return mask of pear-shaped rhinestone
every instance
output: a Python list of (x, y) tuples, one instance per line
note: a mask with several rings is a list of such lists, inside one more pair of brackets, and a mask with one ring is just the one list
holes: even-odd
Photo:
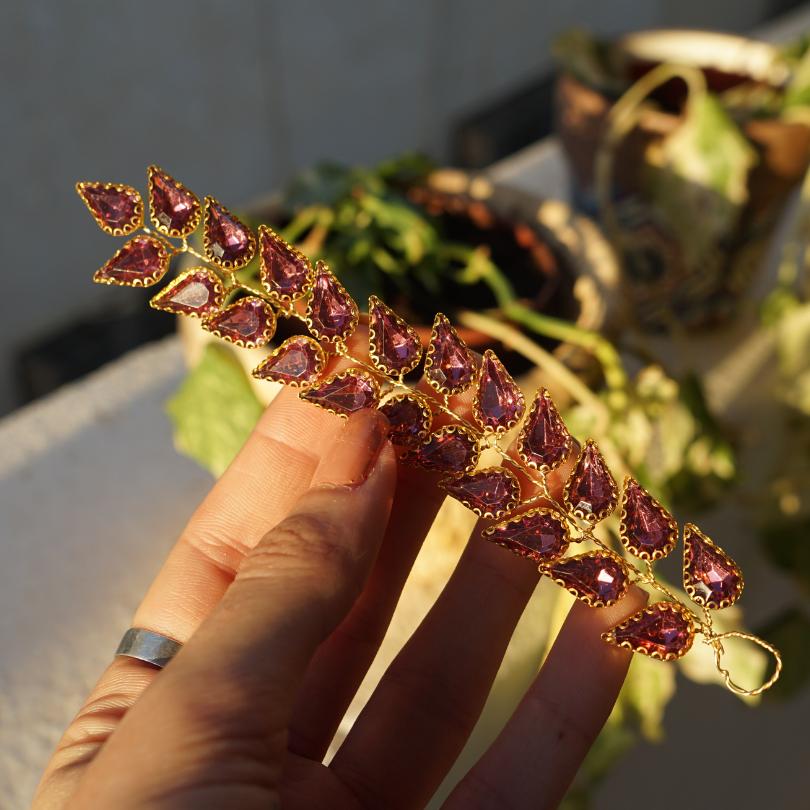
[(478, 515), (487, 518), (499, 518), (516, 506), (520, 498), (520, 488), (516, 477), (508, 470), (501, 468), (488, 468), (464, 475), (447, 478), (439, 483), (442, 488)]
[(162, 241), (146, 235), (139, 235), (126, 242), (107, 263), (94, 274), (93, 280), (97, 283), (125, 286), (142, 287), (150, 286), (161, 280), (168, 270), (171, 256), (167, 247)]
[(555, 469), (566, 459), (573, 445), (573, 440), (547, 391), (541, 387), (532, 405), (528, 416), (519, 436), (517, 448), (520, 456), (527, 465), (544, 472)]
[(276, 316), (271, 307), (263, 300), (253, 295), (241, 299), (207, 318), (203, 324), (205, 329), (224, 339), (246, 348), (253, 348), (264, 345), (273, 337), (276, 325)]
[(694, 623), (690, 612), (677, 603), (664, 601), (656, 603), (638, 611), (623, 622), (602, 635), (603, 639), (609, 643), (661, 660), (675, 660), (686, 654), (692, 645), (694, 637)]
[(169, 236), (180, 238), (190, 235), (198, 226), (201, 216), (201, 206), (197, 197), (182, 184), (158, 167), (153, 165), (148, 169), (149, 200), (151, 218), (157, 230)]
[(379, 400), (379, 387), (374, 377), (361, 369), (352, 368), (343, 372), (332, 375), (322, 382), (300, 394), (301, 398), (339, 415), (346, 416), (359, 410), (376, 406)]
[(501, 434), (513, 427), (521, 418), (525, 407), (523, 394), (494, 352), (487, 350), (484, 355), (478, 379), (478, 387), (474, 401), (473, 410), (476, 420), (486, 430)]
[(287, 303), (300, 297), (308, 291), (313, 273), (312, 267), (304, 255), (293, 248), (267, 226), (259, 225), (260, 251), (260, 281), (269, 294), (282, 303)]
[(357, 306), (343, 287), (325, 265), (318, 263), (310, 301), (307, 310), (307, 323), (312, 334), (317, 338), (330, 341), (347, 339), (355, 329), (358, 322), (359, 314)]
[(473, 380), (475, 372), (475, 363), (471, 352), (444, 315), (439, 312), (435, 318), (427, 354), (425, 369), (425, 377), (430, 385), (439, 392), (446, 395), (458, 394), (467, 389)]
[(422, 353), (422, 347), (418, 334), (409, 324), (375, 296), (370, 296), (369, 301), (369, 353), (375, 365), (386, 374), (396, 376), (409, 372), (419, 363)]
[(380, 405), (379, 409), (387, 418), (389, 425), (389, 437), (392, 443), (401, 447), (415, 447), (426, 438), (430, 430), (432, 415), (431, 409), (423, 397), (410, 393), (406, 393), (393, 396)]
[(625, 479), (621, 507), (620, 537), (625, 547), (636, 556), (645, 560), (657, 560), (669, 554), (676, 545), (678, 533), (677, 525), (668, 511), (631, 477), (627, 475)]
[(248, 264), (256, 251), (256, 240), (249, 228), (215, 199), (207, 197), (205, 201), (205, 216), (203, 237), (205, 254), (217, 266), (227, 270), (237, 270)]
[(693, 524), (687, 523), (684, 528), (683, 585), (691, 599), (698, 604), (711, 609), (719, 609), (727, 607), (735, 603), (741, 595), (744, 585), (742, 573), (736, 563)]
[(143, 224), (143, 202), (137, 190), (125, 184), (81, 182), (76, 184), (77, 191), (97, 223), (106, 233), (116, 236), (128, 235)]
[(326, 363), (326, 355), (319, 343), (307, 336), (299, 335), (287, 339), (251, 373), (257, 378), (271, 380), (295, 387), (306, 386), (315, 380), (322, 372)]
[(510, 550), (519, 555), (540, 563), (553, 561), (562, 556), (567, 550), (570, 540), (568, 527), (558, 514), (549, 509), (540, 507), (529, 510), (516, 517), (485, 530), (484, 537)]
[(629, 583), (627, 569), (620, 557), (607, 551), (593, 551), (560, 560), (547, 566), (541, 567), (541, 570), (579, 599), (594, 607), (608, 606), (618, 601), (626, 592)]
[(476, 436), (470, 431), (460, 426), (451, 425), (443, 427), (432, 433), (409, 459), (427, 470), (447, 473), (458, 474), (472, 470), (478, 462), (479, 452)]
[(616, 505), (618, 496), (618, 488), (604, 460), (595, 443), (589, 440), (583, 449), (576, 466), (566, 484), (564, 497), (566, 503), (575, 515), (590, 522), (597, 522), (612, 512)]
[(224, 289), (222, 284), (213, 272), (206, 268), (198, 267), (189, 270), (180, 275), (150, 300), (150, 306), (157, 309), (174, 313), (204, 318), (220, 307), (224, 298)]

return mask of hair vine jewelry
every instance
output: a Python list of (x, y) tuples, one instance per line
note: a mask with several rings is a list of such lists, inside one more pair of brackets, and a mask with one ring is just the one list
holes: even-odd
[[(444, 474), (438, 485), (481, 517), (498, 521), (484, 530), (483, 537), (537, 564), (539, 571), (594, 608), (616, 603), (634, 581), (664, 596), (603, 634), (604, 641), (664, 661), (675, 660), (688, 653), (697, 634), (714, 650), (716, 666), (728, 688), (741, 695), (758, 695), (777, 682), (783, 664), (778, 650), (762, 639), (741, 631), (715, 632), (711, 612), (735, 604), (743, 590), (743, 575), (736, 563), (693, 523), (683, 526), (683, 600), (654, 575), (654, 563), (674, 551), (680, 533), (675, 518), (632, 477), (625, 477), (621, 492), (594, 440), (584, 442), (559, 499), (550, 492), (548, 479), (578, 448), (547, 391), (540, 389), (527, 409), (523, 394), (494, 352), (487, 350), (480, 365), (444, 314), (437, 313), (426, 351), (416, 331), (375, 295), (368, 302), (368, 360), (354, 356), (346, 345), (360, 322), (359, 308), (325, 263), (312, 263), (265, 224), (258, 227), (258, 237), (214, 197), (199, 198), (158, 166), (148, 168), (149, 227), (144, 222), (144, 203), (136, 189), (124, 184), (81, 182), (75, 188), (98, 224), (107, 234), (131, 237), (92, 277), (97, 283), (138, 287), (154, 286), (167, 275), (172, 258), (184, 252), (200, 263), (181, 273), (150, 300), (153, 308), (201, 319), (204, 329), (241, 347), (262, 347), (274, 336), (278, 317), (299, 319), (309, 332), (285, 339), (253, 372), (253, 376), (297, 387), (301, 398), (342, 417), (362, 408), (379, 408), (391, 422), (391, 437), (404, 462)], [(750, 690), (736, 684), (722, 662), (724, 639), (745, 639), (769, 651), (776, 663), (770, 679)], [(594, 533), (595, 526), (619, 507), (619, 539), (624, 551), (640, 560), (638, 567)], [(260, 289), (243, 282), (234, 274), (258, 253)], [(475, 387), (470, 418), (453, 412), (449, 398)], [(422, 360), (428, 391), (414, 391), (403, 380)], [(484, 449), (499, 453), (502, 466), (477, 467)], [(525, 416), (513, 451), (499, 442)], [(329, 357), (342, 357), (350, 367), (323, 376)], [(186, 241), (203, 223), (202, 254)], [(568, 556), (570, 544), (590, 542), (594, 549)], [(436, 428), (432, 423), (438, 413), (450, 422)], [(537, 494), (521, 497), (522, 485)]]

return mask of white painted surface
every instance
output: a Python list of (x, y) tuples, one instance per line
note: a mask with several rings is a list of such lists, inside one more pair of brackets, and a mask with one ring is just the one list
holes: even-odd
[(121, 361), (0, 422), (0, 736), (0, 807), (6, 810), (28, 807), (40, 773), (58, 736), (108, 661), (138, 602), (191, 511), (210, 486), (210, 476), (174, 451), (163, 403), (184, 373), (179, 341), (173, 338), (133, 353)]

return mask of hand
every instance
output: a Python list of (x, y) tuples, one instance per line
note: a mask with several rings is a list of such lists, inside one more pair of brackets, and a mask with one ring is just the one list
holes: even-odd
[[(321, 762), (350, 702), (379, 647), (411, 565), (444, 497), (431, 475), (398, 466), (381, 415), (362, 411), (346, 422), (299, 400), (286, 389), (269, 406), (245, 447), (194, 514), (134, 616), (133, 626), (152, 629), (186, 644), (163, 671), (131, 658), (114, 659), (65, 733), (39, 785), (34, 808), (307, 808), (408, 808), (424, 806), (452, 766), (477, 721), (514, 628), (539, 578), (533, 565), (481, 539), (477, 527), (450, 580), (416, 632), (395, 659), (330, 764)], [(627, 597), (611, 608), (593, 609), (576, 602), (533, 685), (495, 742), (454, 789), (446, 808), (556, 807), (612, 707), (632, 654), (601, 642), (600, 633), (636, 610), (646, 597), (633, 587)], [(470, 403), (459, 396), (452, 403), (458, 412)]]

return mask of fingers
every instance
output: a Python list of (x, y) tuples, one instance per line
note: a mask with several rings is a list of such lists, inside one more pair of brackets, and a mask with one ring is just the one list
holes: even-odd
[[(135, 614), (133, 625), (154, 630), (185, 643), (226, 592), (244, 556), (269, 528), (278, 523), (310, 484), (324, 448), (328, 448), (344, 426), (341, 419), (299, 400), (295, 392), (284, 388), (265, 411), (242, 450), (196, 510)], [(156, 676), (157, 670), (133, 659), (118, 658), (110, 665), (67, 730), (45, 772), (38, 793), (39, 806), (47, 806), (48, 796), (68, 793), (81, 776), (84, 766), (93, 758), (125, 713)]]
[[(396, 494), (388, 526), (378, 557), (366, 587), (350, 613), (318, 650), (307, 670), (290, 726), (289, 747), (291, 752), (316, 761), (322, 760), (347, 709), (379, 649), (406, 580), (423, 541), (445, 497), (444, 492), (436, 486), (438, 476), (400, 464)], [(454, 406), (459, 413), (469, 413), (472, 392), (454, 398)], [(433, 428), (451, 421), (445, 414), (436, 413)], [(429, 398), (433, 393), (424, 381), (419, 385)]]
[[(427, 616), (389, 668), (329, 767), (369, 806), (402, 807), (420, 806), (428, 800), (458, 755), (478, 719), (514, 629), (540, 577), (535, 566), (482, 539), (481, 532), (485, 524), (480, 522), (448, 583)], [(552, 494), (558, 497), (570, 464), (548, 478)], [(527, 477), (521, 480), (524, 498), (536, 494)]]
[(623, 620), (645, 604), (648, 594), (633, 586), (626, 597), (611, 607), (595, 609), (578, 602), (573, 606), (538, 676), (496, 741), (453, 791), (444, 808), (556, 808), (611, 711), (625, 677), (633, 653), (604, 643), (600, 637), (602, 633)]
[[(319, 467), (310, 490), (302, 496), (290, 513), (246, 556), (233, 583), (214, 612), (124, 718), (116, 732), (89, 767), (77, 801), (80, 806), (121, 806), (137, 804), (133, 797), (191, 794), (201, 783), (240, 781), (246, 788), (271, 791), (277, 783), (294, 696), (314, 650), (345, 615), (360, 592), (373, 563), (388, 517), (396, 480), (396, 460), (384, 434), (385, 418), (372, 410), (353, 415), (338, 442)], [(115, 781), (104, 777), (116, 772)]]
[(444, 498), (432, 477), (415, 470), (400, 467), (396, 492), (386, 533), (366, 587), (348, 615), (318, 649), (304, 677), (291, 722), (288, 747), (292, 753), (317, 761), (322, 760), (350, 703), (378, 651), (416, 556)]

